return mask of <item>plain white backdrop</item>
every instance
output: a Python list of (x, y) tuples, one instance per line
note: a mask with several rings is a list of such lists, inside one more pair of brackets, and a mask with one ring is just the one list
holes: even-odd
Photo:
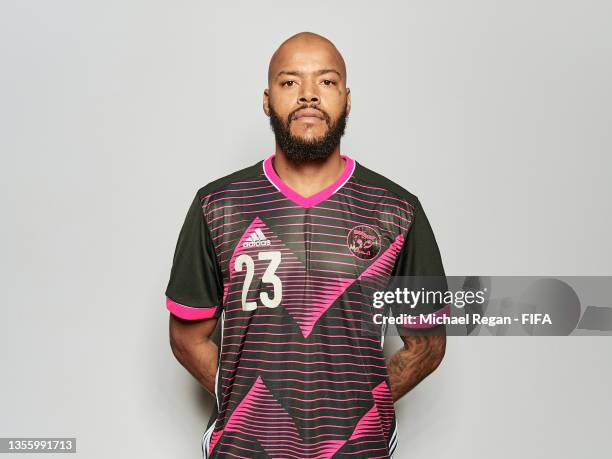
[[(607, 1), (388, 1), (232, 2), (231, 6), (206, 1), (7, 1), (0, 3), (0, 146), (2, 157), (1, 277), (4, 302), (0, 324), (0, 436), (77, 436), (77, 458), (141, 457), (198, 459), (200, 442), (213, 400), (173, 358), (168, 343), (168, 315), (162, 302), (178, 232), (195, 191), (210, 181), (261, 159), (273, 152), (273, 137), (261, 107), (269, 57), (282, 40), (304, 29), (328, 36), (345, 56), (353, 104), (342, 151), (418, 195), (433, 225), (448, 275), (611, 275), (611, 210), (612, 5)], [(400, 436), (397, 459), (442, 457), (479, 458), (605, 457), (610, 448), (612, 352), (610, 337), (522, 338), (452, 338), (441, 367), (398, 403)], [(398, 337), (384, 342), (389, 354), (400, 347)]]

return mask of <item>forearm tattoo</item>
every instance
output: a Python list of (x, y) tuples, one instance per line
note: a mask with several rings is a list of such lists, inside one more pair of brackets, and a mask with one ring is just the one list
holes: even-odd
[(404, 395), (414, 387), (428, 375), (435, 370), (441, 361), (445, 352), (446, 336), (400, 336), (404, 342), (404, 347), (392, 355), (388, 363), (388, 371), (391, 388), (392, 397), (394, 402)]

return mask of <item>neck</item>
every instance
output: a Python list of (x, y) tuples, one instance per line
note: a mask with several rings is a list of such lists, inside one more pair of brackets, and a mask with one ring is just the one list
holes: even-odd
[(276, 147), (273, 165), (277, 174), (287, 186), (302, 196), (307, 197), (314, 195), (335, 183), (341, 176), (344, 171), (346, 165), (344, 160), (340, 156), (340, 146), (326, 159), (318, 161), (309, 161), (298, 164), (289, 161), (286, 155), (277, 145)]

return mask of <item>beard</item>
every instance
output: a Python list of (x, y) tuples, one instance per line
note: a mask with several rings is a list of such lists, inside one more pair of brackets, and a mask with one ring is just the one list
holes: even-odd
[(285, 122), (281, 119), (270, 105), (270, 124), (275, 136), (276, 142), (280, 148), (285, 154), (288, 160), (295, 164), (307, 162), (324, 160), (330, 156), (337, 148), (344, 133), (348, 116), (345, 103), (344, 110), (333, 125), (328, 114), (320, 110), (328, 127), (327, 131), (323, 136), (308, 140), (297, 137), (291, 134), (290, 130), (290, 126), (294, 113), (303, 108), (301, 107), (290, 113)]

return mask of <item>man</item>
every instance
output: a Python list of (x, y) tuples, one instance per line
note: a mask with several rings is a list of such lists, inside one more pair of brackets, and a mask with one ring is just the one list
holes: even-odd
[[(435, 237), (417, 197), (339, 151), (351, 103), (344, 60), (331, 41), (313, 33), (300, 33), (285, 41), (272, 56), (262, 104), (276, 137), (275, 154), (255, 164), (210, 183), (197, 191), (179, 235), (166, 294), (170, 318), (171, 347), (178, 360), (216, 399), (216, 408), (202, 439), (204, 458), (390, 458), (396, 448), (398, 434), (393, 403), (436, 368), (444, 355), (445, 335), (438, 330), (404, 329), (403, 346), (386, 364), (383, 352), (384, 331), (376, 337), (367, 331), (373, 323), (372, 291), (384, 289), (393, 275), (444, 275)], [(209, 339), (219, 319), (221, 332), (219, 348)]]

